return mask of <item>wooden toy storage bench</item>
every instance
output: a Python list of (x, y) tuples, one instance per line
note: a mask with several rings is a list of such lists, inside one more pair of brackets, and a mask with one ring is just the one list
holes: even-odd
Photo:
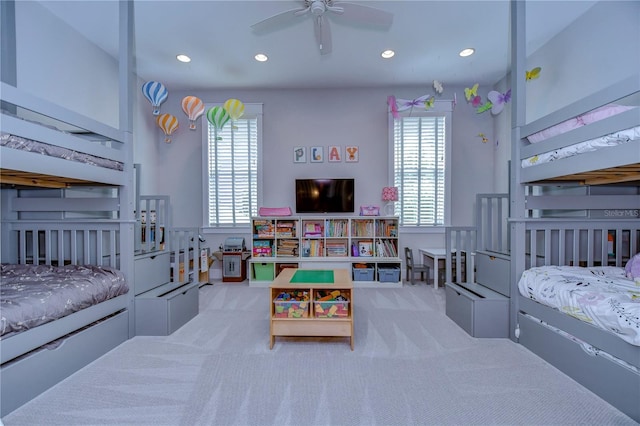
[[(353, 316), (353, 287), (350, 271), (343, 269), (314, 271), (310, 270), (285, 269), (276, 278), (270, 287), (270, 349), (274, 346), (276, 336), (314, 336), (349, 337), (352, 351), (354, 347)], [(278, 315), (278, 311), (285, 309), (293, 308), (293, 301), (277, 300), (278, 296), (284, 292), (306, 292), (307, 298), (295, 307), (299, 310), (291, 315)], [(342, 305), (338, 311), (337, 306), (327, 311), (321, 307), (320, 297), (328, 292), (338, 292), (347, 301), (335, 302), (328, 302)], [(296, 282), (294, 275), (299, 272), (301, 274), (310, 274), (319, 273), (324, 276), (334, 275), (328, 280), (313, 278), (307, 280), (317, 282)]]

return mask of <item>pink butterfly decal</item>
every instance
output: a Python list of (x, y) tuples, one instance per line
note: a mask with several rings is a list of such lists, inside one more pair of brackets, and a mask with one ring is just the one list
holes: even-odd
[(471, 103), (473, 107), (477, 107), (481, 105), (482, 101), (480, 96), (475, 96), (471, 99)]
[(392, 96), (388, 96), (387, 102), (389, 106), (391, 114), (396, 120), (400, 118), (397, 107), (397, 104), (395, 96), (391, 95)]
[(495, 91), (490, 91), (487, 96), (487, 97), (492, 104), (491, 111), (492, 114), (495, 115), (499, 114), (503, 109), (505, 104), (509, 102), (511, 98), (511, 89), (503, 94), (499, 92)]

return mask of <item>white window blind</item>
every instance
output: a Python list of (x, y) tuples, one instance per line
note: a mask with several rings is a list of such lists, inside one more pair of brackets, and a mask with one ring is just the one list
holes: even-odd
[(447, 150), (449, 135), (448, 120), (451, 114), (440, 114), (434, 113), (427, 116), (405, 116), (393, 121), (393, 127), (393, 184), (399, 188), (399, 200), (395, 205), (397, 214), (400, 216), (401, 226), (444, 226), (446, 221), (447, 178), (446, 167)]
[(220, 227), (249, 226), (251, 217), (257, 215), (258, 202), (260, 158), (259, 142), (261, 138), (260, 131), (261, 127), (260, 114), (246, 114), (234, 122), (229, 121), (221, 130), (216, 129), (204, 117), (203, 126), (206, 122), (206, 138), (207, 142), (206, 157), (205, 196), (206, 204), (205, 209), (206, 227)]

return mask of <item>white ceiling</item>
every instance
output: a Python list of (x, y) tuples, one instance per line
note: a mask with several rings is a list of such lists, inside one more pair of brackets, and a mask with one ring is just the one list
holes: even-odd
[[(447, 85), (494, 84), (508, 72), (510, 55), (509, 2), (505, 0), (493, 1), (355, 1), (394, 13), (392, 27), (386, 31), (348, 23), (338, 15), (329, 14), (334, 49), (330, 54), (321, 55), (315, 42), (312, 19), (307, 15), (279, 30), (257, 35), (249, 26), (280, 12), (298, 8), (303, 2), (294, 0), (226, 1), (163, 1), (135, 0), (135, 44), (136, 72), (144, 80), (161, 81), (170, 90), (184, 89), (247, 88), (309, 88), (420, 85), (430, 86), (435, 78)], [(45, 1), (44, 6), (113, 56), (117, 56), (118, 6), (115, 0)], [(550, 1), (535, 0), (527, 2), (527, 52), (532, 53), (591, 7), (596, 1)], [(476, 48), (476, 54), (462, 59), (457, 52), (466, 47)], [(386, 49), (395, 49), (396, 55), (392, 60), (383, 60), (379, 54)], [(174, 59), (178, 53), (188, 54), (193, 60), (188, 65)], [(265, 63), (256, 62), (253, 55), (266, 52), (270, 59)]]

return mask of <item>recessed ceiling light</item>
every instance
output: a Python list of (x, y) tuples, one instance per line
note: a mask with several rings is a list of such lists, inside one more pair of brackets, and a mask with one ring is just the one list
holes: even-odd
[(187, 63), (191, 61), (191, 58), (188, 56), (184, 54), (180, 54), (176, 56), (177, 60), (181, 62)]
[(268, 59), (267, 55), (260, 53), (258, 54), (256, 54), (254, 58), (258, 61), (260, 62), (264, 62), (268, 60)]
[(392, 58), (395, 54), (396, 53), (392, 50), (386, 50), (381, 53), (382, 58), (387, 59)]
[(460, 51), (459, 55), (462, 57), (466, 57), (472, 55), (475, 51), (475, 49), (471, 48), (466, 48), (461, 51)]

